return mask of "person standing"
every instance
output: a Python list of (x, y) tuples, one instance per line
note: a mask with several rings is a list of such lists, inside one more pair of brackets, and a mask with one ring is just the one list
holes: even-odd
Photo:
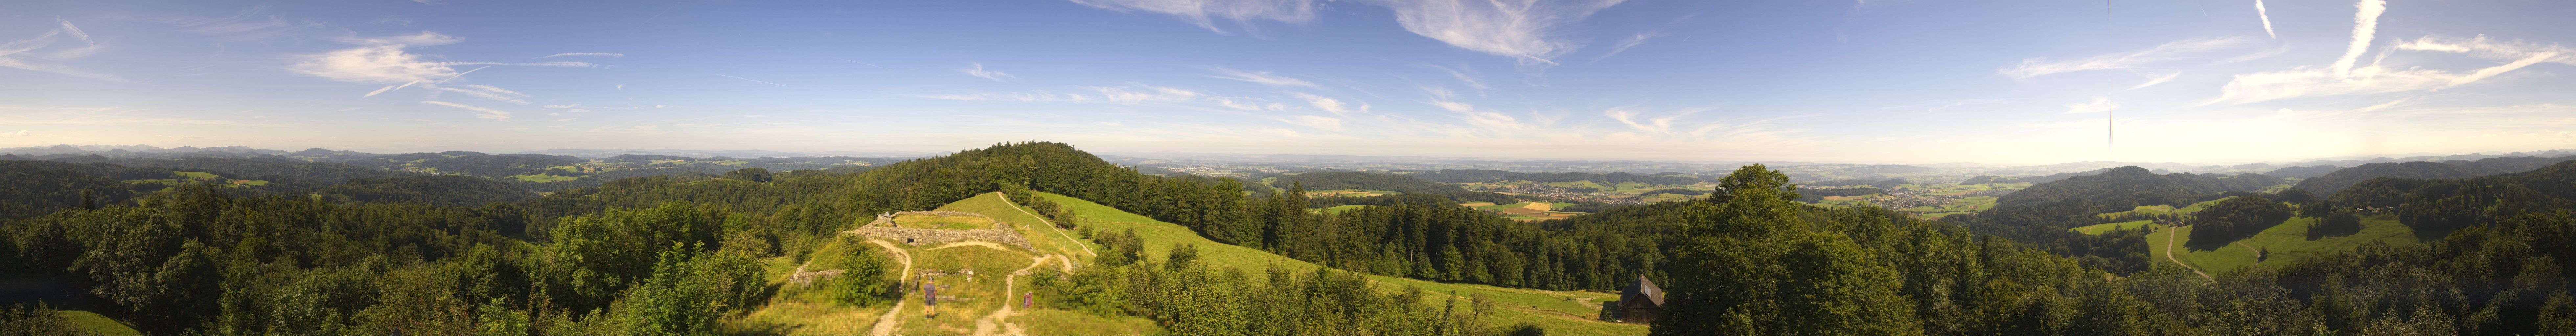
[(1023, 309), (1027, 309), (1032, 307), (1033, 300), (1033, 296), (1034, 292), (1025, 292), (1023, 296)]
[(936, 315), (935, 308), (938, 299), (937, 294), (937, 287), (934, 280), (923, 281), (924, 305), (925, 319), (935, 318)]

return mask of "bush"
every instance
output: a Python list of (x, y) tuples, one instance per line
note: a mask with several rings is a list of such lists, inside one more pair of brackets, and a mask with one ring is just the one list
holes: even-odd
[(852, 255), (847, 256), (833, 267), (842, 271), (840, 275), (824, 281), (819, 287), (829, 291), (834, 302), (856, 306), (866, 306), (885, 301), (894, 290), (895, 284), (885, 279), (886, 270), (885, 261), (873, 246), (855, 242), (855, 239), (845, 239), (844, 244), (850, 247)]
[(2342, 236), (2356, 234), (2362, 230), (2358, 216), (2350, 211), (2336, 211), (2323, 217), (2309, 228), (2309, 239), (2313, 240), (2325, 237)]
[(56, 310), (40, 302), (34, 305), (14, 304), (0, 308), (0, 335), (97, 335), (96, 333), (82, 329), (64, 317)]
[(724, 178), (762, 183), (772, 182), (773, 176), (767, 169), (758, 167), (752, 167), (731, 171), (724, 174)]

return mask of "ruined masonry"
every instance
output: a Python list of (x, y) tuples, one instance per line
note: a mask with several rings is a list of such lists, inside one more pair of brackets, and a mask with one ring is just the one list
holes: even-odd
[(874, 221), (855, 230), (858, 235), (882, 238), (914, 246), (932, 245), (964, 241), (988, 241), (1036, 251), (1032, 244), (1002, 221), (993, 220), (994, 228), (967, 230), (903, 228), (894, 226), (893, 220), (896, 216), (909, 214), (951, 216), (971, 216), (992, 219), (982, 214), (976, 213), (949, 211), (912, 211), (904, 212), (879, 213)]

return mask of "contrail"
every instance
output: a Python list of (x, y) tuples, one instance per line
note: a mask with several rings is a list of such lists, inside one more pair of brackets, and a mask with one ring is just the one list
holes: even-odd
[(2352, 39), (2346, 53), (2333, 65), (2333, 71), (2339, 77), (2349, 77), (2352, 68), (2360, 55), (2365, 53), (2374, 38), (2379, 16), (2385, 12), (2387, 3), (2385, 0), (2361, 0), (2357, 3), (2356, 24), (2352, 34)]
[(2254, 0), (2254, 6), (2260, 19), (2264, 29), (2269, 36), (2274, 39), (2277, 39), (2277, 34), (2275, 33), (2263, 3), (2261, 0)]

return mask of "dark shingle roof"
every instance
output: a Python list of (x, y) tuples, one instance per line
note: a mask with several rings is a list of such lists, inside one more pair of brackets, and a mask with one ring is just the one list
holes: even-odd
[(1619, 300), (1623, 302), (1639, 302), (1633, 301), (1641, 298), (1659, 307), (1664, 304), (1664, 292), (1656, 285), (1643, 275), (1639, 275), (1636, 280), (1623, 289)]

